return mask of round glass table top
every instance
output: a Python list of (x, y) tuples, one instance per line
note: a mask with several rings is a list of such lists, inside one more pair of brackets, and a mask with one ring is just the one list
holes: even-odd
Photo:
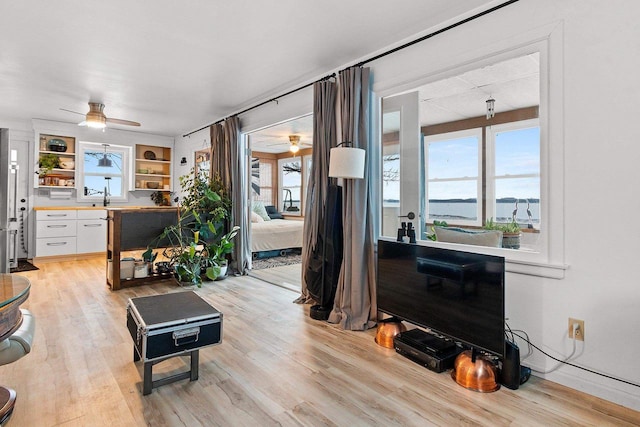
[(28, 294), (31, 286), (30, 281), (25, 277), (13, 274), (0, 274), (0, 308), (4, 307), (21, 298)]

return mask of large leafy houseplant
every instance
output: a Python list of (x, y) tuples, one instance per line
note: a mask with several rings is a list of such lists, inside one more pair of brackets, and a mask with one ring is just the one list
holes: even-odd
[(163, 250), (163, 255), (168, 258), (179, 281), (188, 283), (201, 287), (203, 276), (214, 281), (220, 274), (221, 260), (233, 250), (233, 240), (240, 227), (235, 227), (228, 233), (224, 234), (225, 219), (229, 218), (231, 202), (225, 197), (224, 193), (216, 191), (215, 183), (209, 181), (205, 175), (197, 174), (192, 170), (191, 174), (183, 176), (179, 178), (184, 196), (179, 207), (179, 217), (176, 224), (165, 228), (162, 234), (156, 240), (168, 242), (168, 246)]
[(228, 255), (232, 253), (234, 246), (233, 240), (238, 233), (240, 226), (234, 226), (230, 232), (225, 234), (218, 240), (207, 246), (207, 252), (209, 264), (206, 270), (206, 275), (209, 279), (213, 280), (226, 273), (225, 267), (227, 266), (228, 258), (227, 260)]
[(196, 173), (193, 168), (190, 174), (182, 176), (179, 179), (183, 194), (181, 205), (181, 220), (187, 228), (200, 232), (200, 238), (207, 242), (211, 241), (221, 234), (224, 230), (224, 220), (229, 217), (231, 201), (216, 186), (215, 180), (210, 181), (205, 173)]

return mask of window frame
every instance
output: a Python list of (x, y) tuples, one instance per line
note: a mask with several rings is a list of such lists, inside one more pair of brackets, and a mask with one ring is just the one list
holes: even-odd
[[(278, 174), (278, 207), (277, 205), (278, 210), (284, 214), (291, 216), (302, 216), (303, 209), (302, 205), (304, 197), (303, 195), (304, 187), (304, 163), (303, 158), (298, 156), (299, 157), (289, 157), (279, 158), (277, 162)], [(284, 171), (283, 167), (285, 163), (290, 163), (296, 161), (300, 162), (300, 183), (299, 187), (300, 197), (300, 209), (297, 211), (287, 211), (284, 207), (284, 201), (283, 192), (285, 188), (293, 188), (284, 186)], [(282, 206), (282, 211), (278, 208)]]
[[(485, 213), (487, 218), (497, 218), (495, 203), (496, 189), (496, 148), (496, 136), (499, 132), (522, 130), (538, 127), (541, 133), (539, 118), (516, 121), (487, 127), (485, 132), (486, 144), (486, 203)], [(540, 159), (540, 167), (537, 175), (531, 174), (509, 175), (508, 179), (512, 179), (537, 176), (540, 181), (540, 186), (542, 186), (542, 171), (543, 167), (542, 150), (542, 138), (540, 137), (539, 143)], [(542, 188), (540, 188), (540, 221), (539, 226), (540, 230), (545, 227), (544, 218), (542, 215), (542, 208), (545, 203), (542, 197)]]
[[(485, 210), (484, 201), (482, 196), (483, 176), (483, 133), (482, 128), (472, 128), (462, 130), (426, 136), (424, 136), (422, 143), (423, 155), (424, 163), (422, 168), (424, 172), (424, 205), (423, 212), (425, 212), (426, 222), (432, 223), (429, 217), (429, 182), (445, 182), (460, 181), (467, 178), (476, 180), (476, 198), (477, 202), (476, 213), (476, 220), (450, 220), (446, 221), (449, 225), (460, 226), (474, 226), (478, 227), (482, 226), (483, 214)], [(429, 179), (428, 167), (429, 161), (429, 144), (436, 142), (443, 142), (476, 136), (477, 140), (477, 166), (478, 174), (475, 178), (471, 177), (439, 178)]]
[[(506, 59), (535, 52), (540, 52), (540, 102), (539, 106), (541, 175), (540, 180), (541, 192), (540, 196), (545, 202), (540, 211), (541, 218), (545, 218), (546, 227), (540, 234), (540, 252), (533, 252), (426, 241), (420, 241), (419, 244), (461, 250), (466, 250), (506, 257), (507, 271), (522, 274), (557, 279), (563, 279), (568, 266), (565, 262), (564, 225), (565, 220), (564, 203), (564, 104), (563, 27), (556, 25), (546, 25), (524, 34), (517, 34), (492, 45), (486, 45), (449, 59), (446, 66), (409, 69), (402, 81), (391, 79), (379, 79), (373, 84), (374, 106), (378, 119), (375, 123), (378, 146), (382, 147), (381, 125), (382, 99), (408, 91), (430, 82), (456, 75), (471, 69), (485, 66)], [(377, 222), (375, 233), (380, 238), (385, 238), (381, 233), (381, 224)], [(378, 167), (378, 163), (371, 163), (371, 167)]]
[(120, 145), (108, 144), (107, 153), (122, 153), (122, 169), (121, 174), (87, 174), (84, 170), (84, 156), (86, 151), (104, 151), (104, 144), (86, 141), (79, 141), (76, 164), (77, 199), (78, 202), (93, 203), (104, 201), (104, 194), (84, 195), (85, 179), (86, 176), (121, 176), (121, 196), (109, 196), (110, 202), (127, 202), (131, 179), (133, 147)]

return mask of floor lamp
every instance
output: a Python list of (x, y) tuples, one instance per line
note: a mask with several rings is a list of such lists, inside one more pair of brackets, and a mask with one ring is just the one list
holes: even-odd
[[(353, 147), (351, 142), (345, 142), (330, 150), (329, 175), (330, 178), (354, 179), (363, 179), (365, 166), (365, 150)], [(323, 217), (323, 239), (322, 261), (320, 299), (319, 304), (315, 305), (310, 308), (310, 315), (313, 319), (320, 320), (327, 320), (332, 309), (333, 301), (325, 302), (325, 292), (327, 291), (326, 278), (327, 263), (330, 262), (327, 258), (327, 242), (328, 238), (327, 231), (329, 227), (328, 221), (329, 215), (329, 207), (327, 203)], [(337, 267), (339, 272), (339, 266), (332, 265), (332, 274), (330, 287), (328, 290), (331, 295), (337, 283), (337, 276), (335, 273)], [(336, 184), (330, 184), (328, 193), (328, 197), (338, 192), (339, 188)], [(342, 252), (343, 238), (341, 234), (339, 239), (340, 251), (340, 264), (342, 260)], [(341, 213), (340, 218), (345, 214), (341, 203)]]

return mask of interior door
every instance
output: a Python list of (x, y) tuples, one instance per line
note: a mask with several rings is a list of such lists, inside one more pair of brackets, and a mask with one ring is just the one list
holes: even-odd
[(382, 160), (381, 164), (382, 188), (382, 214), (381, 235), (393, 238), (398, 237), (398, 230), (403, 222), (407, 223), (411, 222), (419, 239), (422, 234), (423, 228), (421, 187), (422, 183), (421, 150), (420, 151), (421, 137), (419, 121), (419, 100), (417, 91), (400, 95), (384, 98), (382, 102)]

